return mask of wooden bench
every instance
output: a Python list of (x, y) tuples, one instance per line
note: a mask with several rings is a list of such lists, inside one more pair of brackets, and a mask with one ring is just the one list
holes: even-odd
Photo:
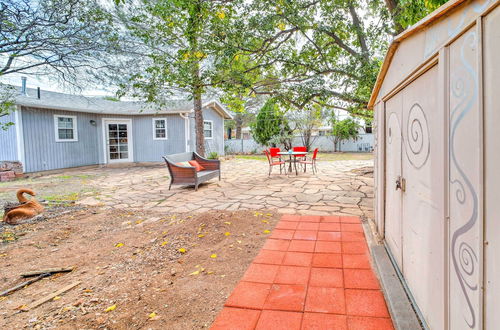
[[(172, 184), (183, 185), (194, 185), (196, 190), (198, 190), (198, 185), (215, 177), (221, 178), (220, 167), (220, 160), (209, 160), (202, 157), (195, 152), (189, 152), (187, 153), (182, 153), (163, 156), (163, 158), (167, 164), (171, 180), (170, 179), (169, 191), (171, 188)], [(191, 167), (176, 165), (176, 163), (189, 161), (191, 160), (196, 160), (205, 170), (197, 172), (195, 167)]]

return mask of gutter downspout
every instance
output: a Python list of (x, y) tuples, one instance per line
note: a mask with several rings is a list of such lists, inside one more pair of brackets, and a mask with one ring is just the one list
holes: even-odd
[(189, 147), (190, 138), (189, 140), (190, 134), (190, 129), (188, 113), (179, 113), (180, 117), (184, 119), (185, 123), (185, 152), (190, 152), (190, 145)]

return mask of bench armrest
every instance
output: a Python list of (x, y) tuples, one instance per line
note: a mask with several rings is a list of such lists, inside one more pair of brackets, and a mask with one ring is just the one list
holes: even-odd
[(206, 169), (209, 170), (220, 170), (220, 160), (210, 160), (202, 157), (198, 154), (195, 151), (194, 153), (194, 157), (197, 162)]
[(163, 157), (165, 161), (166, 162), (170, 173), (172, 177), (180, 178), (183, 177), (196, 177), (196, 168), (194, 167), (180, 166), (173, 163), (168, 160), (167, 158)]

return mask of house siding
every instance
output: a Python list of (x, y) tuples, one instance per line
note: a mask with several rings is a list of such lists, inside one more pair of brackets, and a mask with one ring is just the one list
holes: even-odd
[[(177, 114), (173, 115), (149, 116), (134, 117), (133, 122), (134, 162), (147, 162), (162, 161), (162, 156), (175, 153), (182, 153), (186, 151), (185, 132), (185, 124), (184, 119)], [(167, 140), (153, 140), (153, 118), (166, 118), (167, 122)]]
[(17, 130), (15, 119), (15, 115), (13, 112), (5, 116), (0, 117), (0, 124), (4, 124), (6, 123), (13, 122), (15, 125), (11, 126), (6, 130), (0, 129), (0, 161), (18, 161), (17, 150), (17, 145), (16, 128)]
[[(186, 151), (186, 126), (185, 119), (178, 114), (146, 115), (111, 115), (26, 107), (22, 107), (22, 127), (25, 155), (24, 166), (26, 172), (34, 172), (89, 165), (106, 164), (107, 155), (105, 154), (104, 139), (103, 119), (128, 119), (132, 120), (133, 162), (149, 162), (162, 161), (162, 156), (175, 153), (181, 153)], [(213, 121), (213, 139), (206, 140), (207, 154), (215, 150), (219, 155), (224, 153), (223, 128), (223, 118), (213, 108), (204, 108), (204, 119)], [(54, 115), (60, 115), (77, 116), (78, 141), (70, 142), (57, 142), (55, 136)], [(0, 159), (11, 160), (17, 160), (16, 139), (16, 131), (12, 127), (6, 132), (0, 132), (0, 151)], [(153, 140), (153, 118), (167, 118), (167, 140)], [(191, 134), (191, 141), (194, 142), (194, 120), (190, 118)], [(1, 118), (5, 121), (12, 121), (16, 116), (11, 115)], [(94, 125), (89, 121), (96, 121)], [(190, 150), (195, 150), (194, 145)]]
[(213, 139), (205, 139), (206, 157), (212, 152), (216, 152), (220, 155), (224, 155), (224, 137), (223, 133), (224, 127), (224, 121), (223, 117), (212, 108), (204, 108), (203, 114), (204, 120), (211, 120), (213, 123)]
[[(90, 125), (90, 120), (98, 121), (98, 116), (94, 114), (66, 111), (58, 111), (43, 109), (22, 107), (23, 123), (23, 132), (25, 151), (25, 172), (33, 172), (89, 165), (98, 164), (98, 133), (97, 126)], [(54, 119), (54, 115), (65, 115), (77, 117), (77, 127), (78, 141), (72, 142), (56, 142), (55, 136)]]

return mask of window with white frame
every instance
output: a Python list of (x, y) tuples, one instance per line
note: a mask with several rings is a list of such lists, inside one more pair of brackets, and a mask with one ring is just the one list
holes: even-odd
[(58, 115), (54, 115), (55, 133), (55, 138), (57, 142), (65, 142), (78, 141), (77, 126), (77, 120), (76, 116)]
[(153, 118), (153, 138), (156, 140), (165, 140), (168, 138), (167, 133), (167, 122), (166, 118)]
[(208, 139), (212, 139), (213, 137), (213, 121), (207, 120), (205, 121), (204, 122), (204, 137)]

